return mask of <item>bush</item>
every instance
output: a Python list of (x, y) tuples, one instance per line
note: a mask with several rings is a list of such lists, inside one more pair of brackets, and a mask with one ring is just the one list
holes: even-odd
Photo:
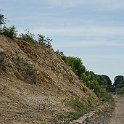
[(71, 67), (72, 71), (79, 77), (80, 80), (82, 75), (86, 70), (85, 67), (82, 62), (80, 58), (74, 57), (64, 57), (64, 59), (63, 59), (66, 64)]
[(70, 106), (72, 106), (72, 108), (76, 111), (72, 112), (68, 113), (67, 119), (68, 117), (70, 121), (75, 120), (79, 118), (88, 112), (89, 110), (90, 109), (86, 108), (80, 100), (74, 100), (70, 102)]
[(45, 36), (44, 36), (40, 34), (38, 34), (38, 40), (39, 44), (44, 45), (45, 45), (44, 38), (45, 40)]
[(15, 26), (9, 27), (4, 26), (2, 30), (4, 31), (2, 31), (4, 35), (5, 35), (11, 38), (15, 38), (17, 36), (17, 32)]
[(39, 44), (44, 45), (50, 48), (53, 46), (51, 45), (52, 39), (48, 38), (49, 37), (45, 38), (46, 37), (40, 34), (38, 34), (38, 40)]
[(35, 41), (34, 38), (34, 34), (31, 33), (27, 30), (26, 29), (25, 33), (21, 33), (19, 36), (19, 38), (23, 39), (21, 40), (30, 41)]

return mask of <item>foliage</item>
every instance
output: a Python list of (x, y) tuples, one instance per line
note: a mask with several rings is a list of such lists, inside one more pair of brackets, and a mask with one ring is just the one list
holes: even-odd
[(4, 26), (2, 31), (4, 35), (5, 35), (11, 38), (15, 38), (17, 36), (17, 32), (15, 26), (9, 27)]
[(0, 14), (0, 24), (5, 24), (5, 18), (3, 14)]
[(120, 75), (119, 75), (115, 77), (114, 81), (114, 85), (116, 88), (120, 88), (124, 87), (124, 76)]
[(89, 110), (88, 108), (84, 106), (82, 102), (80, 100), (76, 99), (77, 100), (74, 100), (69, 103), (70, 105), (74, 110), (74, 112), (69, 112), (67, 116), (67, 117), (69, 120), (70, 121), (75, 120), (87, 113)]
[(30, 33), (29, 30), (26, 30), (25, 33), (21, 33), (19, 36), (20, 39), (27, 41), (34, 41), (34, 34)]
[(38, 40), (39, 44), (44, 45), (50, 48), (53, 46), (51, 45), (52, 39), (48, 38), (49, 37), (45, 38), (46, 37), (40, 34), (38, 34)]
[(124, 94), (124, 76), (120, 75), (119, 75), (115, 77), (113, 86), (115, 87), (117, 93), (120, 94)]
[(82, 81), (86, 83), (86, 86), (93, 90), (98, 97), (100, 97), (101, 92), (101, 88), (95, 77), (95, 74), (93, 72), (89, 71), (85, 71), (82, 75)]
[(58, 50), (57, 49), (56, 54), (59, 55), (62, 59), (63, 60), (65, 61), (66, 59), (66, 57), (63, 52), (62, 52)]
[(74, 57), (65, 57), (64, 60), (66, 64), (70, 67), (71, 67), (71, 68), (75, 74), (79, 77), (80, 80), (82, 75), (86, 70), (85, 67), (82, 62), (80, 58)]
[(109, 89), (112, 85), (110, 78), (107, 76), (103, 76), (97, 75), (92, 71), (90, 71), (86, 70), (86, 69), (82, 62), (80, 58), (74, 57), (72, 57), (68, 56), (70, 57), (65, 56), (63, 52), (57, 51), (56, 52), (64, 61), (72, 70), (79, 78), (87, 87), (94, 91), (97, 96), (103, 101), (104, 101), (109, 98), (110, 98), (110, 94), (107, 94), (107, 90), (106, 90), (109, 86)]
[(6, 19), (3, 14), (0, 14), (0, 33), (2, 30), (2, 24), (5, 24)]
[(38, 34), (38, 40), (39, 44), (46, 44), (44, 42), (45, 38), (46, 37), (40, 34)]
[(85, 106), (84, 106), (83, 102), (78, 99), (70, 101), (67, 103), (67, 106), (71, 107), (72, 109), (73, 107), (73, 111), (69, 112), (66, 112), (62, 113), (55, 118), (54, 123), (57, 123), (57, 120), (62, 121), (60, 122), (64, 122), (64, 124), (68, 124), (71, 122), (69, 121), (75, 120), (79, 118), (90, 111), (90, 108), (89, 108)]
[(106, 75), (95, 75), (96, 78), (100, 86), (106, 90), (110, 92), (114, 92), (115, 90), (112, 84), (112, 82), (108, 76)]

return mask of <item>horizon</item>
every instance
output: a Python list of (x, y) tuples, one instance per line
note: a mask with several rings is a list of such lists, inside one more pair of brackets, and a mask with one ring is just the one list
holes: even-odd
[(81, 1), (81, 0), (76, 1), (72, 0), (68, 0), (65, 2), (62, 0), (31, 0), (23, 1), (25, 0), (20, 1), (14, 0), (8, 1), (10, 0), (1, 0), (1, 4), (0, 9), (2, 9), (2, 14), (4, 14), (7, 19), (6, 25), (9, 26), (15, 25), (19, 33), (24, 32), (27, 28), (31, 33), (38, 34), (42, 34), (49, 37), (49, 38), (53, 39), (52, 45), (55, 50), (63, 51), (65, 55), (78, 57), (82, 59), (82, 61), (88, 70), (95, 72), (96, 74), (100, 74), (107, 75), (111, 78), (112, 82), (113, 82), (115, 76), (120, 75), (124, 75), (124, 70), (122, 69), (124, 66), (124, 18), (123, 14), (124, 10), (124, 1), (110, 0), (99, 1), (97, 0), (92, 1), (88, 0)]

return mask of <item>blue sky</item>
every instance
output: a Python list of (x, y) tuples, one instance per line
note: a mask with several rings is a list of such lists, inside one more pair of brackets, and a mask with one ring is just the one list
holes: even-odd
[(15, 25), (19, 33), (24, 31), (25, 29), (29, 29), (32, 33), (36, 34), (40, 33), (53, 39), (53, 49), (63, 51), (67, 55), (80, 57), (88, 70), (91, 70), (98, 74), (105, 74), (111, 77), (112, 81), (115, 76), (120, 74), (124, 76), (124, 16), (124, 0), (65, 0), (8, 0), (0, 0), (0, 9), (2, 9), (2, 13), (7, 17), (7, 26)]

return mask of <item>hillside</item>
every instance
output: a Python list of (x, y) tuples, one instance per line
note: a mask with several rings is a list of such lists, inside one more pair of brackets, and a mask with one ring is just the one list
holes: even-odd
[(17, 39), (13, 40), (0, 34), (0, 93), (0, 123), (3, 124), (43, 124), (60, 123), (61, 120), (62, 119), (58, 119), (59, 115), (63, 115), (67, 113), (75, 111), (73, 105), (67, 103), (73, 102), (71, 101), (77, 100), (81, 102), (84, 106), (84, 108), (92, 108), (96, 106), (98, 102), (98, 99), (94, 93), (81, 83), (76, 75), (71, 71), (60, 57), (51, 49), (37, 43), (33, 42), (29, 42)]

